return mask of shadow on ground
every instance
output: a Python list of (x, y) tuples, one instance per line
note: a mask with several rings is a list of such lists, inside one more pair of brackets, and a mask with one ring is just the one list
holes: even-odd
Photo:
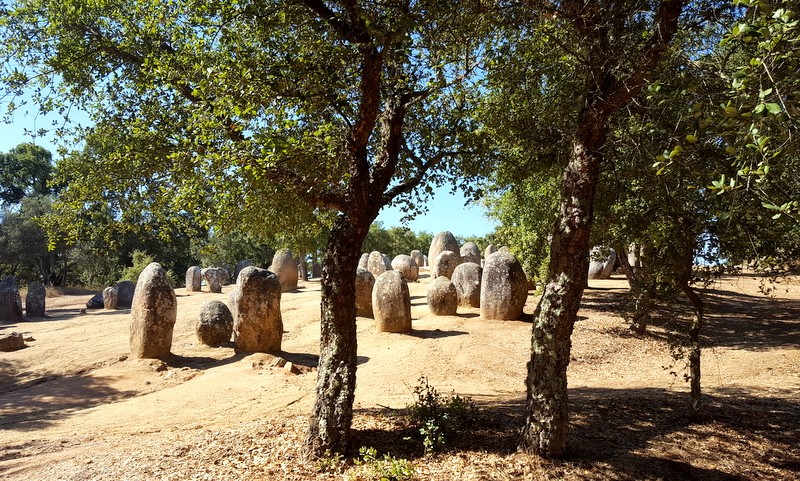
[[(769, 398), (760, 393), (727, 390), (704, 396), (704, 408), (694, 423), (688, 423), (688, 394), (657, 389), (586, 389), (570, 389), (571, 419), (567, 454), (563, 460), (549, 461), (535, 458), (549, 474), (572, 473), (567, 479), (683, 480), (721, 481), (759, 479), (794, 479), (800, 467), (800, 401), (794, 393), (785, 392)], [(479, 455), (487, 453), (503, 456), (514, 456), (521, 426), (524, 422), (524, 403), (522, 399), (479, 402), (480, 418), (471, 428), (461, 431), (447, 440), (447, 449)], [(368, 410), (356, 413), (356, 425), (379, 425), (355, 430), (353, 446), (373, 446), (380, 452), (400, 457), (417, 458), (423, 456), (419, 434), (405, 422), (401, 410)], [(592, 473), (589, 478), (574, 473)]]

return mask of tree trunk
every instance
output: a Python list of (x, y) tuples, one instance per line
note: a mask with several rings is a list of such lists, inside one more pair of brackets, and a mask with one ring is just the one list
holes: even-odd
[(628, 252), (622, 244), (617, 244), (614, 249), (619, 253), (618, 258), (628, 281), (631, 295), (634, 305), (630, 328), (638, 334), (644, 334), (651, 319), (651, 313), (654, 303), (653, 289), (654, 287), (649, 278), (650, 276), (645, 273), (642, 266), (632, 266), (628, 261)]
[(337, 218), (330, 233), (325, 254), (321, 285), (321, 336), (316, 397), (306, 441), (306, 454), (310, 457), (318, 457), (330, 453), (343, 453), (347, 447), (349, 431), (351, 425), (356, 375), (357, 344), (356, 339), (355, 280), (360, 250), (372, 219), (363, 219), (341, 213)]
[(604, 145), (606, 133), (605, 120), (598, 117), (587, 103), (579, 118), (579, 127), (572, 145), (571, 156), (562, 181), (562, 197), (559, 217), (556, 221), (550, 247), (550, 260), (546, 286), (534, 316), (531, 359), (528, 364), (527, 387), (527, 415), (520, 442), (520, 449), (548, 457), (558, 457), (565, 452), (568, 426), (568, 404), (566, 371), (570, 360), (571, 336), (588, 274), (589, 237), (593, 218), (593, 205), (602, 156), (599, 150)]
[(691, 303), (695, 314), (692, 320), (689, 331), (689, 341), (690, 345), (689, 350), (690, 372), (690, 419), (695, 417), (701, 406), (701, 353), (700, 336), (704, 318), (704, 303), (702, 299), (688, 283), (683, 283), (682, 288)]

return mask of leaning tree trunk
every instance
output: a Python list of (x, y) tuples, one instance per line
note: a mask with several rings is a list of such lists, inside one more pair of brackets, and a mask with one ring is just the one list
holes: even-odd
[(356, 328), (355, 289), (356, 270), (363, 241), (366, 236), (371, 219), (366, 220), (366, 227), (355, 223), (355, 217), (340, 213), (332, 228), (327, 245), (322, 273), (321, 306), (321, 335), (316, 400), (312, 413), (306, 445), (307, 456), (317, 457), (330, 453), (341, 453), (346, 449), (351, 421), (356, 379), (356, 359), (357, 353)]
[(561, 456), (565, 451), (568, 423), (567, 368), (570, 358), (571, 336), (588, 274), (589, 239), (593, 217), (593, 205), (602, 156), (599, 150), (604, 145), (606, 133), (605, 120), (599, 117), (588, 105), (581, 113), (578, 130), (572, 144), (571, 156), (562, 181), (562, 197), (559, 217), (555, 224), (550, 247), (550, 261), (546, 286), (534, 317), (531, 353), (526, 381), (527, 389), (527, 415), (520, 442), (520, 449), (549, 457)]

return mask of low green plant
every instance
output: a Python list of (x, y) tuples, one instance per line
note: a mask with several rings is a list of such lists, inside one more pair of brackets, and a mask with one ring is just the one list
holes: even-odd
[(328, 450), (317, 462), (317, 471), (325, 473), (341, 473), (344, 467), (345, 461), (343, 455), (339, 453), (332, 453)]
[(414, 479), (416, 473), (416, 469), (413, 463), (406, 459), (393, 457), (389, 453), (379, 457), (375, 448), (361, 447), (359, 451), (359, 458), (354, 461), (357, 468), (354, 474), (350, 479), (353, 481), (365, 481), (369, 480), (382, 481), (405, 481)]
[(431, 385), (426, 377), (422, 375), (413, 391), (415, 402), (407, 407), (409, 419), (421, 436), (424, 450), (426, 454), (436, 451), (446, 445), (447, 439), (452, 437), (467, 425), (477, 420), (478, 410), (471, 398), (456, 395), (448, 396), (443, 396)]

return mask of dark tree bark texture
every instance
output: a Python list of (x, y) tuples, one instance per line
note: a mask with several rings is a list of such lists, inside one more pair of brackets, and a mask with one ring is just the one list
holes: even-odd
[[(550, 261), (545, 289), (535, 314), (527, 379), (526, 421), (519, 443), (520, 449), (547, 457), (558, 457), (564, 454), (567, 445), (568, 417), (567, 367), (570, 359), (571, 336), (588, 274), (589, 240), (593, 218), (593, 204), (602, 162), (602, 155), (611, 116), (629, 103), (648, 82), (678, 27), (678, 18), (685, 2), (681, 0), (662, 0), (653, 19), (650, 42), (640, 51), (641, 67), (620, 79), (614, 69), (620, 59), (610, 58), (606, 51), (605, 42), (614, 36), (616, 17), (607, 9), (614, 8), (600, 2), (568, 0), (563, 3), (563, 12), (581, 40), (580, 48), (590, 63), (585, 66), (583, 105), (579, 113), (562, 184), (562, 195), (559, 216), (555, 223), (550, 248)], [(605, 24), (604, 16), (608, 16), (611, 21)]]

